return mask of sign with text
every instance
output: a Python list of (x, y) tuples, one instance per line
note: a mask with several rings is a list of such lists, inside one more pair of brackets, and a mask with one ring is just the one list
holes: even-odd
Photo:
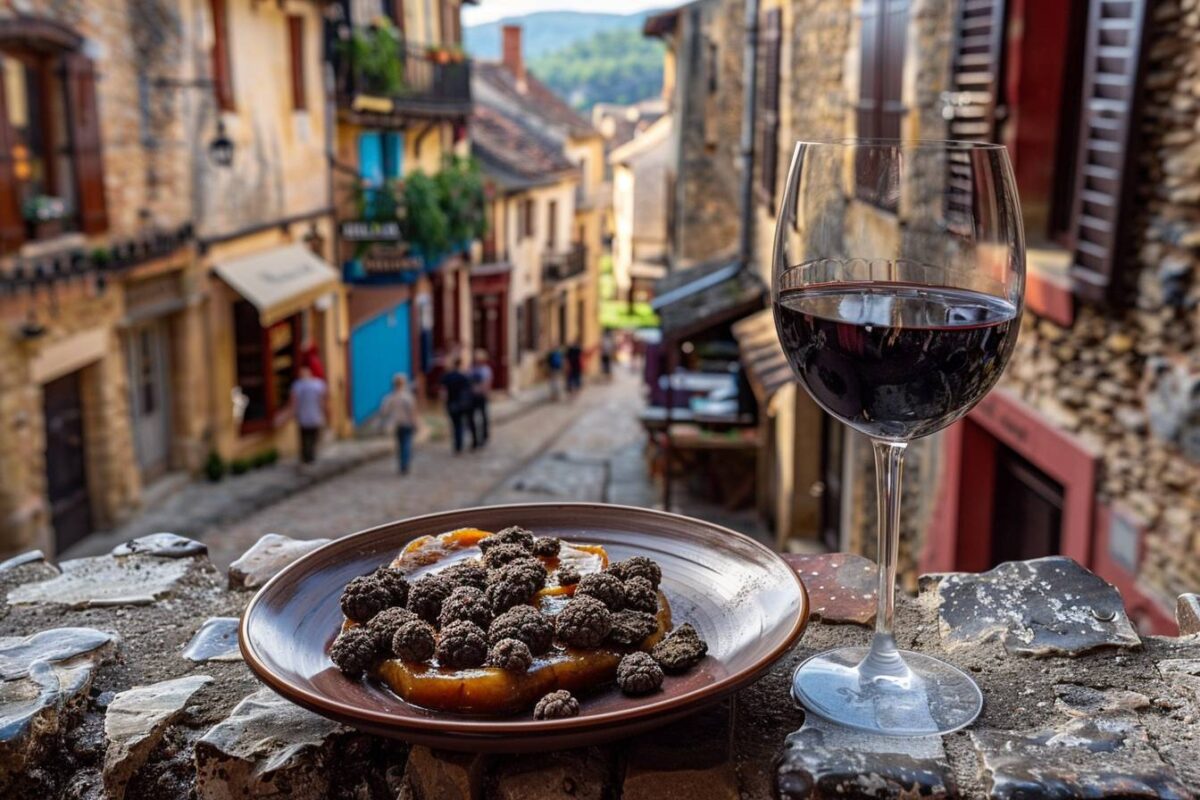
[(339, 228), (340, 236), (344, 241), (356, 242), (400, 241), (402, 237), (400, 222), (396, 220), (373, 221), (369, 220), (347, 220), (340, 223)]

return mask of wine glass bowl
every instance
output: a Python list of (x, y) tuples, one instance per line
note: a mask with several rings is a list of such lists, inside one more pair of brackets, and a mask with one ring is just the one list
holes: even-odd
[(1015, 346), (1022, 307), (1025, 251), (1021, 217), (1011, 167), (1003, 146), (968, 142), (843, 141), (797, 143), (776, 229), (772, 293), (779, 340), (798, 380), (823, 410), (872, 439), (876, 461), (879, 519), (879, 606), (871, 648), (847, 648), (814, 656), (796, 671), (792, 692), (810, 711), (839, 723), (877, 733), (903, 735), (945, 733), (968, 725), (982, 709), (982, 696), (969, 675), (930, 656), (898, 651), (892, 632), (902, 466), (907, 442), (935, 433), (968, 413), (997, 382)]

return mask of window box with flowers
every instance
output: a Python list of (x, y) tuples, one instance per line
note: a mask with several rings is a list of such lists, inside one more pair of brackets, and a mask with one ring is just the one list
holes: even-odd
[(61, 198), (48, 195), (37, 195), (26, 200), (22, 205), (22, 213), (26, 228), (26, 239), (31, 240), (42, 240), (55, 237), (67, 231), (70, 215), (66, 202)]

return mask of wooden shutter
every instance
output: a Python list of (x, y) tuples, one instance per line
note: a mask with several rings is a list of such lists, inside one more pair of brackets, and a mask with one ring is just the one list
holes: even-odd
[(307, 97), (305, 75), (306, 62), (304, 56), (304, 18), (299, 15), (288, 15), (287, 19), (288, 27), (288, 41), (290, 57), (292, 98), (294, 110), (302, 111), (307, 109)]
[(906, 111), (903, 101), (903, 78), (908, 27), (908, 0), (881, 0), (880, 35), (881, 55), (877, 60), (880, 72), (877, 79), (880, 92), (878, 136), (890, 139), (901, 139), (901, 121)]
[(107, 230), (106, 199), (100, 124), (96, 98), (94, 69), (91, 60), (79, 53), (69, 53), (63, 57), (65, 91), (67, 104), (71, 151), (75, 174), (79, 217), (82, 231), (86, 234), (95, 234)]
[(1085, 299), (1098, 302), (1109, 298), (1120, 282), (1114, 271), (1125, 251), (1128, 227), (1122, 220), (1133, 182), (1126, 179), (1134, 165), (1137, 133), (1137, 99), (1142, 67), (1148, 0), (1092, 0), (1088, 16), (1075, 194), (1072, 217), (1073, 260), (1071, 274), (1075, 292)]
[(226, 0), (210, 0), (210, 6), (213, 30), (213, 44), (211, 52), (212, 66), (212, 78), (216, 102), (221, 111), (231, 111), (235, 109), (230, 52)]
[[(862, 0), (860, 12), (860, 95), (856, 110), (857, 134), (859, 138), (901, 139), (901, 120), (906, 111), (903, 101), (903, 78), (908, 20), (908, 0)], [(860, 198), (894, 211), (894, 203), (878, 195), (878, 184), (883, 179), (882, 166), (871, 149), (862, 149), (856, 156), (856, 190)]]
[[(6, 253), (16, 250), (24, 241), (24, 226), (19, 203), (19, 185), (15, 178), (12, 151), (13, 142), (8, 123), (8, 115), (4, 81), (0, 81), (0, 253)], [(0, 60), (0, 70), (4, 66)]]
[(760, 185), (768, 205), (773, 212), (777, 174), (778, 152), (781, 28), (781, 9), (775, 8), (766, 13), (761, 37), (763, 64), (763, 85), (760, 106)]
[(876, 138), (880, 135), (878, 128), (878, 111), (881, 100), (881, 93), (878, 81), (881, 50), (880, 39), (880, 13), (883, 0), (862, 0), (860, 8), (860, 44), (859, 97), (856, 107), (856, 133), (859, 138)]
[[(949, 91), (946, 96), (944, 110), (948, 120), (948, 138), (952, 140), (990, 142), (998, 141), (998, 120), (1004, 113), (998, 104), (1001, 90), (1005, 36), (1005, 0), (961, 0), (956, 16)], [(945, 199), (947, 223), (953, 228), (970, 229), (974, 214), (972, 171), (969, 153), (950, 149), (947, 156), (947, 173)]]

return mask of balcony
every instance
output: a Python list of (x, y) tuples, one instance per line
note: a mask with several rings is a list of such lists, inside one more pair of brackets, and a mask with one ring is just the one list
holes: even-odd
[(471, 112), (470, 61), (447, 50), (430, 51), (395, 40), (388, 42), (376, 34), (359, 32), (336, 57), (338, 110), (353, 117), (371, 118), (373, 122), (382, 117), (423, 117), (430, 118), (461, 117)]
[(542, 269), (543, 283), (553, 283), (563, 281), (585, 273), (587, 268), (586, 247), (580, 244), (574, 244), (569, 251), (559, 253), (547, 252), (542, 257)]

